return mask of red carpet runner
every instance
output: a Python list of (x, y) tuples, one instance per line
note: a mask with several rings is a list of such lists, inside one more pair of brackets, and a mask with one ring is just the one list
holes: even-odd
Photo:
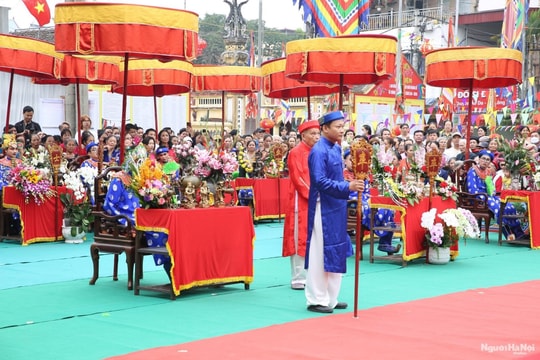
[(151, 349), (112, 358), (129, 360), (142, 359), (255, 359), (259, 360), (274, 359), (413, 359), (417, 360), (472, 359), (540, 359), (540, 280), (492, 288), (471, 290), (432, 298), (396, 304), (360, 311), (358, 319), (352, 318), (352, 312), (340, 313), (336, 311), (333, 315), (323, 315), (310, 319), (167, 347)]

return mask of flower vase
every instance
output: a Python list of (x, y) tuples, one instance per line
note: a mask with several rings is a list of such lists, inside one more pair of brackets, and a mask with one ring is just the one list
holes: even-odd
[(518, 172), (514, 172), (511, 174), (511, 178), (510, 189), (513, 190), (521, 190), (521, 176)]
[(70, 225), (70, 219), (63, 219), (62, 234), (65, 240), (65, 243), (73, 244), (77, 244), (81, 243), (85, 240), (86, 236), (86, 235), (85, 231), (84, 231), (78, 227), (74, 227)]
[(430, 248), (428, 251), (428, 262), (431, 264), (441, 265), (446, 264), (450, 261), (450, 248), (448, 247), (439, 247), (435, 248)]
[(383, 196), (385, 191), (384, 190), (384, 180), (379, 178), (376, 184), (376, 188), (378, 192), (379, 196)]

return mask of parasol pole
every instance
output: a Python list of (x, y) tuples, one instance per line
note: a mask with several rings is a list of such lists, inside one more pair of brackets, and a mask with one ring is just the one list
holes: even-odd
[(128, 53), (125, 53), (124, 58), (124, 72), (122, 102), (122, 108), (121, 127), (120, 150), (120, 164), (123, 164), (125, 153), (125, 141), (124, 143), (125, 135), (126, 114), (127, 102), (127, 94), (128, 72), (128, 67), (129, 57)]
[(221, 128), (221, 132), (220, 136), (221, 140), (220, 151), (223, 150), (224, 146), (223, 136), (224, 132), (225, 120), (225, 91), (222, 91), (222, 111), (221, 118), (222, 116)]
[(473, 93), (472, 95), (473, 89), (473, 82), (471, 79), (469, 89), (468, 109), (468, 113), (467, 120), (465, 124), (466, 148), (465, 159), (465, 160), (469, 160), (470, 156), (470, 126), (472, 123), (472, 103)]
[(153, 97), (154, 113), (155, 127), (157, 133), (158, 131), (158, 119), (157, 102), (157, 98), (155, 92), (155, 88), (153, 88)]
[[(361, 214), (360, 210), (362, 205), (361, 204), (361, 194), (358, 195), (357, 202), (356, 214), (355, 235), (355, 247), (356, 245), (355, 254), (355, 274), (354, 297), (354, 308), (353, 310), (354, 318), (357, 318), (358, 307), (359, 293), (359, 288), (360, 262), (361, 258), (359, 249), (363, 246), (363, 229), (361, 223)], [(372, 212), (375, 209), (371, 209)]]
[(311, 108), (310, 93), (310, 89), (311, 88), (307, 87), (307, 113), (308, 115), (307, 120), (311, 120), (312, 119), (311, 114)]
[(80, 151), (81, 143), (81, 133), (82, 125), (81, 116), (80, 95), (80, 81), (77, 77), (76, 84), (76, 96), (77, 116), (77, 127), (76, 127), (78, 134), (78, 148)]
[(281, 172), (278, 168), (277, 186), (278, 202), (278, 220), (280, 223), (282, 219), (281, 214), (281, 187), (280, 182), (281, 176)]
[(338, 109), (342, 111), (343, 111), (343, 91), (344, 83), (343, 85), (344, 80), (344, 76), (342, 72), (340, 75), (339, 92), (339, 102)]
[(5, 133), (8, 133), (9, 125), (9, 119), (11, 107), (11, 102), (13, 86), (14, 74), (14, 70), (12, 67), (10, 74), (10, 80), (8, 97), (7, 110), (6, 116), (6, 120)]

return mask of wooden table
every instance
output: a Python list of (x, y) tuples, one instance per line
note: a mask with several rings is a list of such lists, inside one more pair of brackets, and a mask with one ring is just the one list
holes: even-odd
[(253, 193), (253, 219), (256, 221), (270, 219), (282, 219), (285, 215), (285, 209), (287, 202), (288, 191), (290, 179), (286, 178), (250, 179), (252, 178), (235, 178), (235, 190), (251, 189)]
[(177, 296), (182, 291), (193, 287), (236, 282), (243, 282), (248, 288), (253, 279), (253, 249), (255, 234), (250, 208), (243, 206), (237, 207), (182, 209), (136, 209), (135, 216), (136, 229), (140, 231), (151, 231), (164, 232), (168, 234), (167, 248), (172, 261), (171, 274), (174, 292)]
[(21, 227), (22, 245), (26, 245), (37, 242), (47, 242), (63, 240), (62, 233), (62, 224), (64, 207), (59, 198), (59, 194), (65, 193), (67, 191), (65, 187), (52, 188), (57, 190), (58, 199), (56, 196), (47, 199), (43, 204), (38, 205), (30, 198), (27, 204), (21, 192), (12, 186), (6, 186), (2, 189), (3, 193), (3, 206), (7, 208), (15, 209), (19, 212), (21, 221)]

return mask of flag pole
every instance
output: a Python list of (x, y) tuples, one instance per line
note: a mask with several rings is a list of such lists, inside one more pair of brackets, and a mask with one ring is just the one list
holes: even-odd
[[(259, 6), (258, 29), (258, 36), (257, 43), (258, 51), (257, 62), (257, 66), (260, 67), (263, 61), (263, 55), (262, 51), (263, 41), (263, 28), (264, 30), (262, 16), (263, 9), (262, 0), (259, 0)], [(258, 125), (261, 120), (260, 111), (262, 104), (262, 90), (259, 90), (257, 94), (257, 107), (256, 124)]]
[[(402, 88), (402, 46), (401, 42), (403, 7), (402, 1), (399, 1), (398, 14), (398, 27), (397, 44), (396, 69), (396, 86), (395, 101), (396, 103), (394, 107), (394, 113), (396, 113), (398, 109), (397, 108), (402, 105), (401, 103), (398, 105), (397, 103), (400, 96), (403, 97)], [(404, 101), (403, 100), (399, 100), (400, 102)]]

